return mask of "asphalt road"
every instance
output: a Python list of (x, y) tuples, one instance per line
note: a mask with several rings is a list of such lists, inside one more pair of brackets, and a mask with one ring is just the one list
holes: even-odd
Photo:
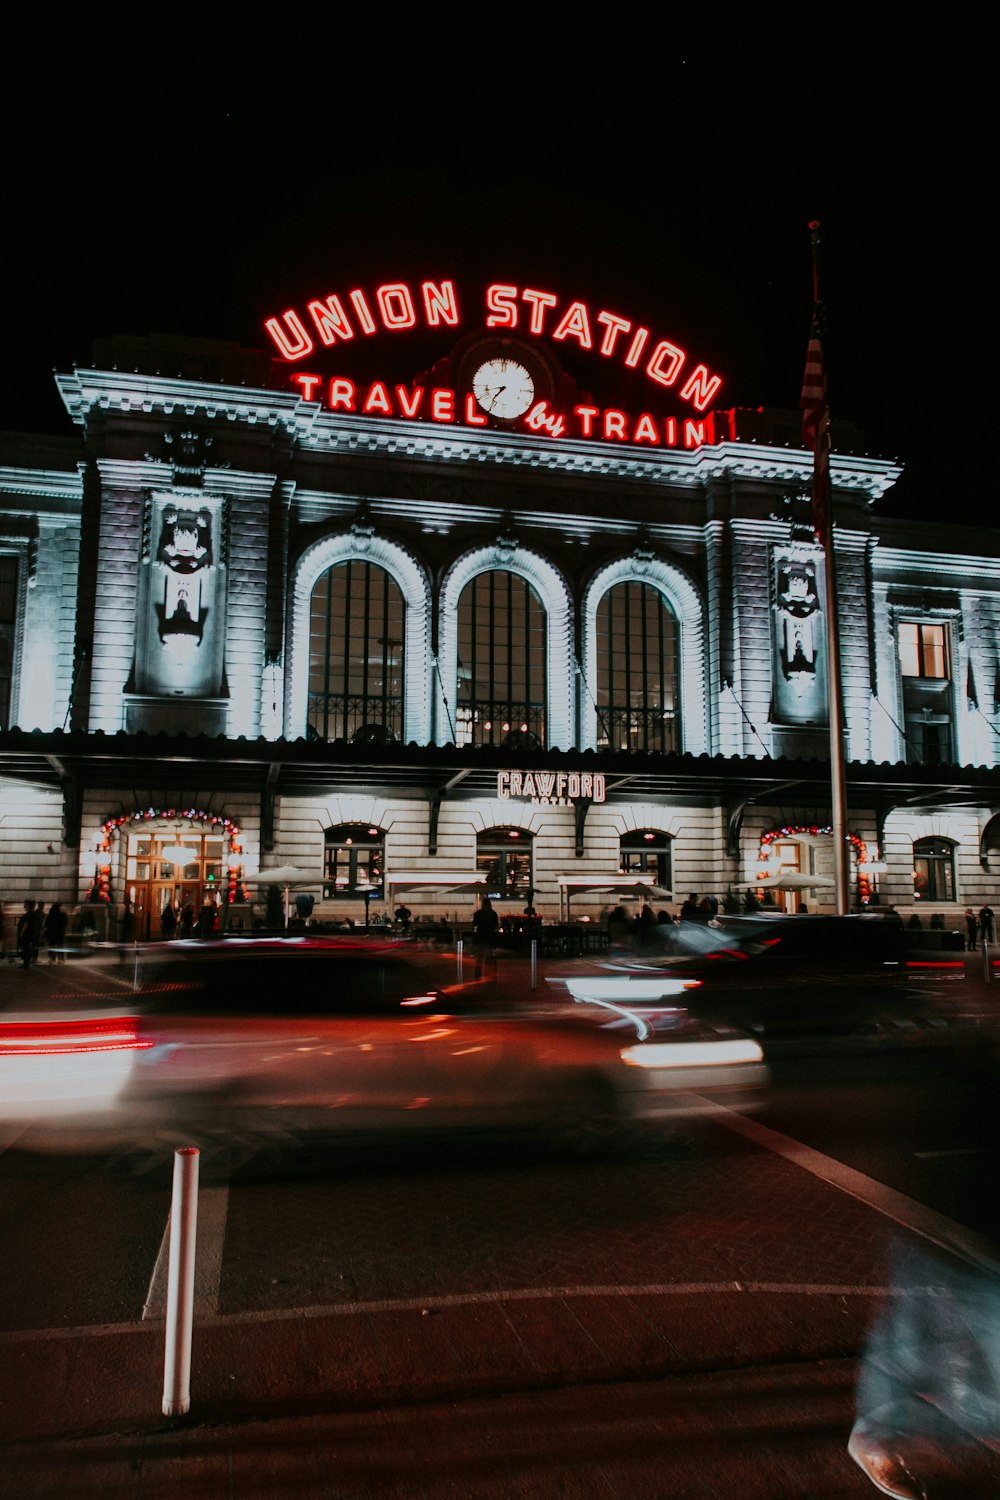
[[(286, 1309), (548, 1286), (657, 1283), (681, 1276), (705, 1282), (727, 1277), (738, 1260), (745, 1271), (747, 1233), (764, 1233), (759, 1149), (811, 1148), (819, 1175), (842, 1166), (864, 1177), (871, 1202), (884, 1187), (931, 1211), (978, 1235), (994, 1236), (995, 1094), (974, 1053), (935, 1045), (879, 1041), (852, 1050), (788, 1052), (773, 1059), (773, 1083), (765, 1097), (717, 1101), (743, 1117), (749, 1136), (698, 1116), (651, 1138), (641, 1153), (582, 1159), (561, 1149), (456, 1141), (427, 1146), (415, 1142), (362, 1153), (348, 1148), (303, 1148), (240, 1161), (238, 1154), (203, 1161), (199, 1258), (201, 1309), (216, 1314), (267, 1314)], [(20, 1151), (12, 1131), (0, 1144), (0, 1266), (0, 1330), (61, 1328), (128, 1323), (162, 1313), (164, 1233), (169, 1205), (171, 1153), (137, 1163), (130, 1158), (38, 1156)], [(787, 1264), (802, 1260), (802, 1279), (816, 1279), (806, 1198), (795, 1221), (781, 1226)], [(40, 998), (96, 987), (79, 966), (67, 965), (48, 975), (26, 976)], [(113, 963), (100, 972), (98, 988), (123, 993), (128, 977)], [(5, 1002), (24, 1000), (17, 974), (0, 975)], [(953, 986), (949, 998), (953, 1011), (967, 1002), (967, 992)], [(850, 1280), (850, 1248), (832, 1278)], [(988, 1013), (979, 1055), (994, 1032)]]

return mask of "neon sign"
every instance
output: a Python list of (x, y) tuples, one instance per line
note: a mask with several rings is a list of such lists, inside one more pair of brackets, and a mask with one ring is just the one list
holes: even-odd
[[(703, 363), (694, 363), (678, 344), (606, 308), (594, 311), (588, 303), (578, 300), (564, 303), (552, 292), (495, 282), (486, 287), (484, 326), (565, 342), (642, 372), (658, 389), (666, 389), (704, 414), (722, 386), (722, 379)], [(303, 315), (293, 307), (265, 321), (265, 328), (283, 360), (296, 363), (318, 348), (330, 348), (384, 332), (392, 333), (420, 328), (433, 329), (460, 326), (459, 300), (453, 280), (421, 282), (416, 291), (404, 282), (385, 283), (370, 294), (359, 288), (310, 300)], [(549, 430), (540, 421), (534, 430)]]
[(600, 804), (606, 799), (606, 777), (603, 773), (569, 772), (554, 773), (508, 770), (497, 772), (497, 798), (504, 800), (512, 798), (527, 799), (536, 804), (567, 806), (584, 799)]
[[(463, 396), (448, 388), (409, 387), (377, 380), (365, 386), (338, 375), (328, 380), (318, 375), (302, 373), (292, 377), (306, 401), (324, 400), (329, 410), (444, 423), (460, 422), (477, 428), (488, 423), (471, 392)], [(569, 413), (550, 412), (546, 400), (540, 400), (524, 415), (524, 424), (532, 431), (558, 438), (569, 432), (580, 438), (692, 449), (716, 441), (716, 423), (712, 413), (700, 418), (658, 418), (644, 411), (636, 417), (617, 409), (605, 409), (590, 405), (577, 405)]]

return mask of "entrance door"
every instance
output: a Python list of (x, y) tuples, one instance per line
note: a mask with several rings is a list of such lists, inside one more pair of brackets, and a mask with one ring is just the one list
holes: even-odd
[[(168, 901), (172, 902), (178, 917), (177, 936), (183, 935), (182, 914), (187, 905), (192, 911), (191, 933), (197, 934), (199, 916), (206, 898), (215, 904), (223, 898), (223, 837), (181, 827), (177, 832), (161, 830), (130, 834), (128, 840), (125, 891), (135, 918), (134, 932), (138, 940), (159, 939), (161, 935), (160, 916)], [(185, 851), (183, 856), (168, 857), (179, 848)]]

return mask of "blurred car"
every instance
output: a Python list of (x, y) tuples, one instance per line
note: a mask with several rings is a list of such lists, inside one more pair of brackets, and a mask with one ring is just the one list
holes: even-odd
[(699, 930), (697, 950), (667, 956), (657, 955), (630, 966), (635, 971), (651, 967), (692, 981), (685, 1003), (693, 1015), (749, 1029), (761, 1038), (765, 1052), (810, 1047), (963, 1044), (966, 1037), (947, 1006), (929, 985), (915, 983), (907, 961), (906, 933), (901, 922), (875, 916), (778, 915), (762, 914), (726, 917)]
[(555, 1130), (664, 1119), (680, 1108), (679, 1096), (691, 1090), (759, 1086), (767, 1080), (759, 1042), (729, 1026), (693, 1019), (676, 1001), (682, 982), (645, 1007), (627, 1003), (611, 984), (575, 998), (508, 996), (491, 980), (454, 981), (455, 969), (434, 955), (363, 943), (232, 940), (208, 944), (165, 944), (146, 951), (129, 1006), (43, 1016), (5, 1014), (0, 1020), (0, 1122), (25, 1128), (18, 1146), (93, 1149), (176, 1138), (317, 1131), (348, 1134), (413, 1129), (524, 1127)]

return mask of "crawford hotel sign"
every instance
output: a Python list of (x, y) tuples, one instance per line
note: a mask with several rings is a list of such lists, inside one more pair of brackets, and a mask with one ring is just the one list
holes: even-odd
[[(358, 382), (343, 369), (322, 370), (319, 359), (331, 350), (336, 361), (365, 341), (412, 331), (461, 329), (463, 310), (454, 280), (387, 283), (371, 289), (357, 288), (324, 294), (266, 319), (265, 328), (281, 359), (291, 367), (289, 379), (305, 398), (336, 412), (527, 431), (555, 439), (565, 436), (654, 447), (693, 448), (718, 440), (710, 408), (723, 380), (673, 340), (617, 312), (580, 300), (564, 300), (548, 290), (498, 282), (490, 283), (473, 309), (472, 333), (457, 358), (444, 362), (447, 378), (406, 385), (379, 378)], [(678, 415), (663, 416), (651, 411), (628, 412), (580, 400), (556, 374), (545, 354), (546, 340), (640, 372), (648, 383), (649, 394), (660, 400), (666, 392), (682, 407)]]

